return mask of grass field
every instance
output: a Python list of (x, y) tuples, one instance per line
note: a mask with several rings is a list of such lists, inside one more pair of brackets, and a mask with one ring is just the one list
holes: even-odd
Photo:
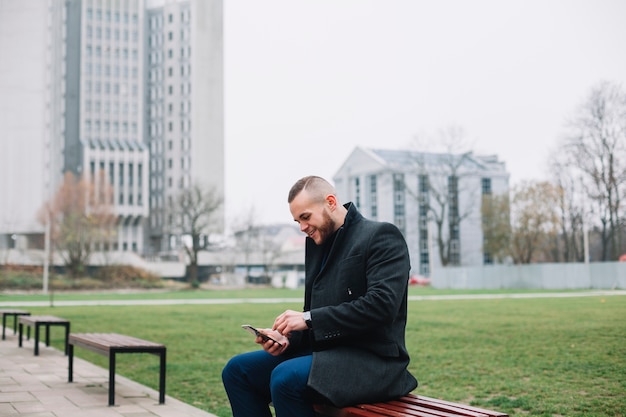
[[(406, 336), (412, 359), (410, 369), (421, 383), (414, 393), (494, 409), (518, 416), (564, 416), (573, 417), (626, 416), (626, 296), (593, 297), (413, 301), (409, 303), (409, 319)], [(198, 305), (29, 307), (32, 314), (51, 314), (71, 320), (72, 332), (118, 332), (164, 343), (168, 348), (167, 394), (222, 417), (231, 415), (221, 383), (221, 369), (229, 358), (238, 353), (257, 348), (249, 334), (239, 327), (246, 322), (263, 327), (271, 324), (275, 316), (287, 308), (301, 309), (301, 302)], [(120, 374), (156, 389), (158, 361), (149, 355), (121, 355), (118, 359)], [(250, 298), (264, 297), (298, 299), (302, 292), (286, 290), (249, 290), (228, 292), (180, 292), (177, 297), (187, 298), (217, 297)], [(77, 348), (76, 355), (106, 368), (105, 357)], [(53, 344), (60, 348), (61, 334), (52, 329)], [(171, 295), (156, 296), (152, 294), (132, 295), (139, 298), (167, 298)], [(109, 294), (104, 297), (111, 299), (127, 298), (131, 295)], [(419, 289), (420, 294), (443, 294), (439, 291)], [(0, 301), (6, 301), (25, 296), (0, 296)], [(73, 299), (93, 297), (82, 294), (69, 297)]]

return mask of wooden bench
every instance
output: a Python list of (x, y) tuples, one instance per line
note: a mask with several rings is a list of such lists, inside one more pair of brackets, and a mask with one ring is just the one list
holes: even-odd
[(45, 340), (46, 346), (50, 346), (50, 326), (59, 326), (64, 327), (65, 333), (65, 355), (68, 355), (68, 337), (70, 330), (70, 322), (65, 319), (53, 316), (44, 315), (42, 316), (23, 315), (19, 317), (19, 347), (22, 347), (23, 329), (24, 325), (28, 326), (28, 338), (30, 338), (30, 327), (35, 327), (34, 354), (35, 356), (39, 355), (40, 326), (45, 326)]
[(109, 406), (113, 406), (115, 397), (115, 379), (116, 357), (116, 353), (148, 353), (160, 356), (159, 394), (159, 404), (165, 404), (166, 351), (166, 347), (164, 345), (124, 335), (113, 333), (81, 333), (69, 335), (69, 351), (68, 382), (73, 382), (73, 362), (74, 346), (78, 346), (95, 352), (108, 357), (109, 361), (109, 397), (108, 402)]
[(31, 313), (27, 311), (23, 310), (5, 309), (0, 309), (0, 313), (2, 316), (2, 340), (5, 340), (6, 336), (5, 337), (6, 321), (7, 316), (13, 316), (13, 334), (16, 335), (17, 331), (18, 316), (26, 315), (30, 315)]
[(316, 405), (315, 409), (318, 414), (327, 417), (442, 417), (453, 417), (457, 416), (470, 417), (508, 417), (507, 414), (470, 406), (413, 394), (409, 394), (396, 400), (381, 403), (363, 404), (349, 407), (339, 408), (327, 405)]

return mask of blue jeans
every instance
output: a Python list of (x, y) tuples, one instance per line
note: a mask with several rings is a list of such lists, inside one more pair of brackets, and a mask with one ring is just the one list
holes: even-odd
[(231, 406), (233, 417), (272, 417), (269, 405), (271, 401), (277, 417), (315, 417), (311, 399), (307, 397), (307, 382), (310, 370), (312, 358), (311, 354), (296, 357), (280, 355), (273, 356), (262, 350), (237, 355), (232, 358), (223, 369), (222, 378)]

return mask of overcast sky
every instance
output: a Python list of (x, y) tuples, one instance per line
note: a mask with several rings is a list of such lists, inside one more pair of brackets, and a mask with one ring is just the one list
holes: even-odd
[(626, 1), (622, 0), (471, 0), (306, 0), (224, 0), (225, 30), (226, 196), (227, 222), (241, 217), (253, 209), (258, 223), (292, 221), (286, 200), (289, 187), (302, 176), (313, 174), (331, 179), (356, 146), (408, 150), (415, 136), (431, 133), (449, 126), (462, 126), (476, 153), (495, 154), (506, 163), (513, 184), (526, 179), (543, 179), (549, 153), (554, 151), (565, 122), (600, 80), (616, 81), (626, 88)]

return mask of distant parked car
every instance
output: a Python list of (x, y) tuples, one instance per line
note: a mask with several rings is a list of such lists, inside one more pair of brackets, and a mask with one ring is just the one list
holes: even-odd
[(411, 275), (409, 279), (409, 285), (413, 285), (426, 286), (431, 284), (431, 279), (420, 275)]

